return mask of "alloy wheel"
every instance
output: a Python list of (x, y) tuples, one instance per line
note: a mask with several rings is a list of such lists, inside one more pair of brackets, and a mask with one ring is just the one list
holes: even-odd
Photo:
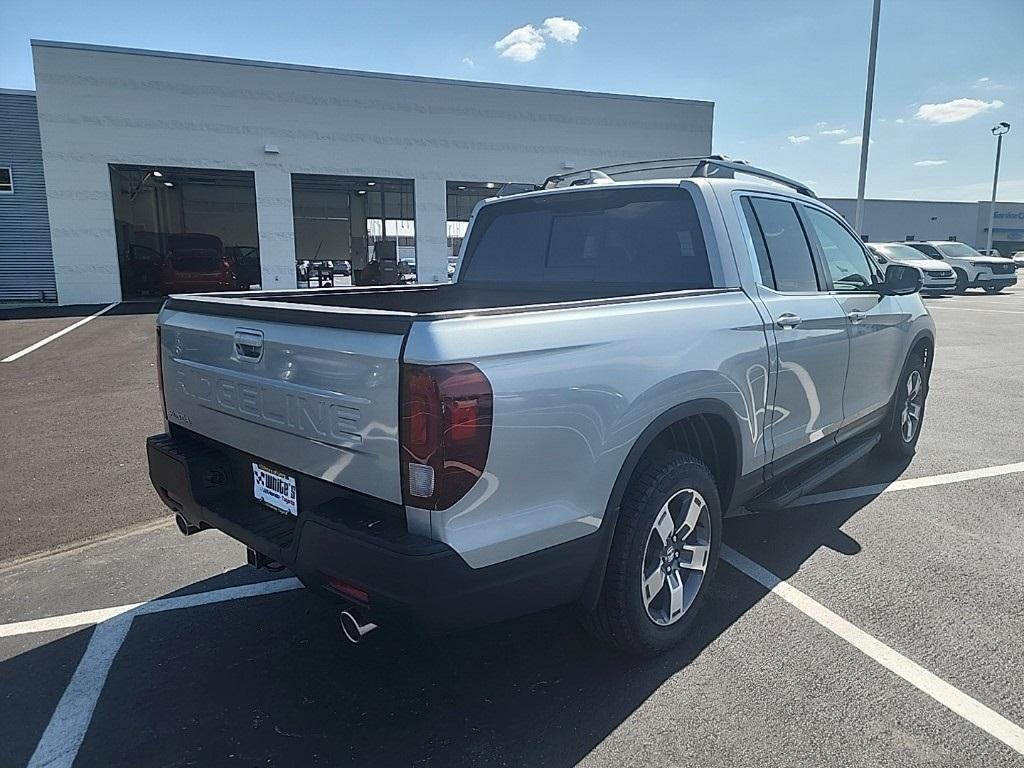
[(914, 369), (908, 377), (906, 384), (906, 396), (901, 415), (901, 432), (904, 442), (911, 443), (916, 435), (920, 425), (923, 408), (923, 378), (919, 370)]
[(711, 532), (710, 514), (705, 500), (699, 492), (691, 488), (676, 491), (666, 502), (656, 516), (645, 548), (641, 577), (641, 595), (646, 612), (651, 621), (660, 626), (669, 626), (681, 619), (694, 602), (706, 573), (711, 546)]

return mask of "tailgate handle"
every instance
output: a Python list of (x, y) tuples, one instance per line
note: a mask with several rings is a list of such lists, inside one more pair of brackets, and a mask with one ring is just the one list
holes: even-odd
[(260, 362), (263, 352), (263, 331), (248, 329), (238, 328), (234, 334), (234, 347), (236, 356), (241, 360), (252, 362)]

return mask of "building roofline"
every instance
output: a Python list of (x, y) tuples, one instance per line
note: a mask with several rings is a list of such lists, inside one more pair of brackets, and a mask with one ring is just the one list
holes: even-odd
[(70, 49), (94, 52), (143, 56), (201, 62), (358, 77), (444, 85), (453, 85), (480, 88), (593, 97), (623, 99), (706, 106), (714, 107), (714, 102), (705, 100), (555, 88), (399, 74), (345, 69), (196, 54), (60, 41), (31, 39), (31, 47)]
[(36, 94), (35, 90), (25, 89), (0, 88), (0, 95), (10, 95), (31, 96), (35, 96)]

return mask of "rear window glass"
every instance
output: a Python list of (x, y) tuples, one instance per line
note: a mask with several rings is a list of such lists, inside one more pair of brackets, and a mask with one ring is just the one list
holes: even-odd
[(600, 189), (507, 200), (486, 206), (477, 214), (466, 250), (459, 282), (572, 284), (591, 283), (628, 286), (654, 291), (713, 287), (711, 271), (694, 203), (687, 191), (677, 188), (648, 188)]

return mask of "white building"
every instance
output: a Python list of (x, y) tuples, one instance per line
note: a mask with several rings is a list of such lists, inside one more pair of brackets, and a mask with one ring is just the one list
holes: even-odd
[(709, 102), (581, 92), (413, 77), (56, 42), (32, 42), (41, 140), (58, 299), (63, 304), (106, 302), (166, 289), (166, 253), (196, 246), (181, 235), (200, 233), (249, 271), (244, 282), (274, 289), (296, 286), (296, 260), (363, 260), (381, 237), (397, 241), (400, 254), (414, 246), (419, 281), (445, 281), (452, 220), (465, 220), (474, 202), (505, 181), (539, 181), (562, 170), (647, 158), (707, 154), (711, 148), (713, 104)]

